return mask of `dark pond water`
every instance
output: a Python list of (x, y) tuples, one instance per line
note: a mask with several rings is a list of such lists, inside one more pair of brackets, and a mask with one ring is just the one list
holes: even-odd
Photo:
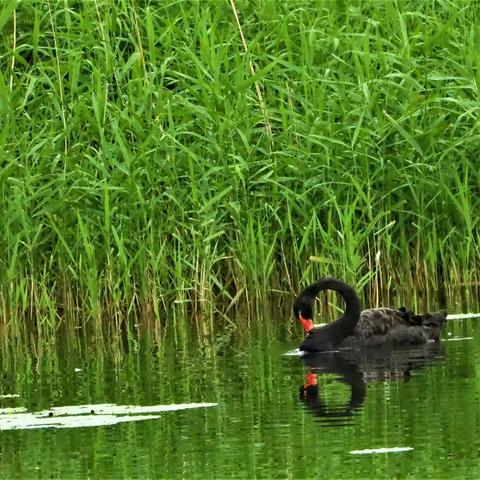
[[(191, 349), (189, 353), (166, 348), (162, 352), (138, 344), (137, 351), (116, 360), (92, 348), (79, 355), (59, 351), (56, 355), (45, 355), (35, 364), (28, 355), (2, 355), (3, 380), (0, 395), (19, 395), (0, 398), (0, 407), (23, 407), (30, 412), (62, 406), (113, 403), (120, 405), (154, 405), (212, 402), (219, 405), (158, 413), (161, 417), (115, 425), (69, 428), (5, 429), (7, 412), (0, 415), (0, 478), (354, 478), (480, 478), (480, 320), (453, 320), (447, 322), (442, 343), (388, 355), (334, 355), (307, 359), (282, 355), (298, 344), (281, 342), (282, 335), (252, 334), (249, 339), (228, 342), (219, 350), (210, 345)], [(381, 448), (409, 448), (399, 452), (355, 454), (350, 452)]]

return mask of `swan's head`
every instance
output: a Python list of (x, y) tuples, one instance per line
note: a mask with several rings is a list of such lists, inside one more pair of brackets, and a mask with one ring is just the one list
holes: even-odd
[(313, 301), (310, 297), (300, 295), (300, 296), (296, 298), (293, 308), (295, 318), (298, 319), (307, 333), (311, 331), (314, 328), (313, 323)]

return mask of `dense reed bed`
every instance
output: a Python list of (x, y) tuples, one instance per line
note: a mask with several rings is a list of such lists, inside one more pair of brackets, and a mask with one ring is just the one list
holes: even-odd
[(237, 1), (53, 1), (5, 2), (0, 11), (0, 209), (3, 221), (0, 233), (0, 323), (11, 329), (32, 325), (45, 335), (54, 333), (63, 318), (72, 328), (86, 321), (99, 334), (107, 325), (119, 330), (140, 315), (156, 326), (166, 317), (181, 331), (191, 317), (207, 332), (212, 330), (212, 321), (227, 322), (237, 307), (273, 298), (291, 300), (292, 292), (320, 274), (338, 275), (364, 289), (370, 304), (423, 291), (424, 299), (445, 288), (446, 294), (478, 282), (479, 246), (479, 161), (480, 7), (477, 1)]

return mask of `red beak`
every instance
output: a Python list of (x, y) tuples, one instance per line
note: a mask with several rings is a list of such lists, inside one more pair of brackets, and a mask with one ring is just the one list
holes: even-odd
[(304, 319), (301, 313), (299, 315), (299, 319), (304, 329), (307, 333), (311, 331), (314, 327), (313, 325), (313, 321), (310, 319)]
[(317, 374), (313, 373), (309, 373), (305, 376), (305, 380), (306, 382), (304, 386), (306, 388), (310, 386), (314, 386), (317, 385)]

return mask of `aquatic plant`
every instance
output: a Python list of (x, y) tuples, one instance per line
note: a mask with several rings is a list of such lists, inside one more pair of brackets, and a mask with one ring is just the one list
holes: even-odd
[(46, 337), (53, 336), (61, 323), (70, 331), (87, 324), (97, 336), (133, 330), (138, 319), (162, 335), (160, 327), (167, 315), (180, 342), (191, 317), (203, 333), (212, 332), (214, 323), (228, 324), (233, 308), (273, 296), (291, 305), (292, 293), (321, 274), (337, 276), (365, 291), (373, 305), (395, 296), (430, 303), (434, 292), (442, 290), (447, 297), (465, 286), (478, 285), (479, 239), (478, 143), (479, 6), (473, 0), (460, 3), (374, 2), (167, 2), (122, 1), (53, 2), (5, 2), (0, 11), (0, 147), (2, 154), (0, 201), (3, 223), (0, 232), (0, 323), (12, 335), (31, 328)]

